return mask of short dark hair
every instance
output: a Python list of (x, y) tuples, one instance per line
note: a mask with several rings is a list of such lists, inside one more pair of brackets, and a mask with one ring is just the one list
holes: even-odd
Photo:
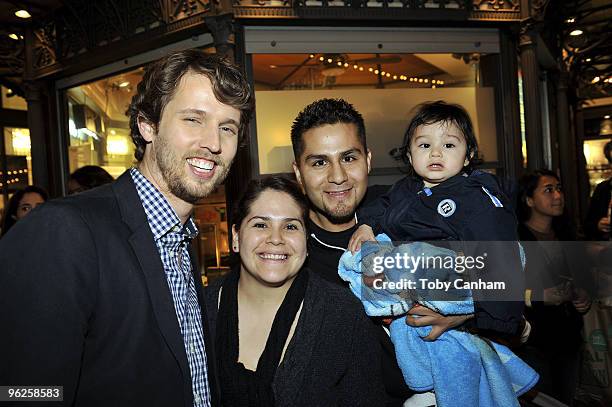
[(224, 58), (195, 49), (191, 49), (173, 53), (155, 62), (148, 66), (126, 113), (130, 119), (131, 137), (136, 147), (135, 152), (135, 157), (139, 162), (143, 158), (147, 143), (140, 133), (138, 126), (138, 119), (142, 118), (157, 128), (164, 109), (173, 97), (183, 76), (188, 72), (205, 75), (211, 82), (213, 92), (217, 100), (241, 111), (241, 118), (239, 130), (239, 140), (244, 141), (253, 108), (253, 98), (251, 89), (246, 79), (237, 67)]
[(457, 104), (450, 104), (438, 99), (438, 101), (426, 102), (418, 105), (405, 133), (402, 146), (394, 152), (395, 158), (403, 160), (406, 164), (410, 164), (407, 155), (409, 151), (410, 143), (417, 129), (421, 126), (442, 122), (443, 123), (454, 123), (461, 131), (466, 140), (467, 148), (467, 156), (469, 163), (466, 169), (468, 171), (475, 165), (479, 163), (478, 154), (478, 146), (474, 131), (472, 122), (466, 110), (461, 106)]
[(280, 176), (271, 176), (260, 179), (251, 180), (247, 186), (245, 192), (234, 208), (232, 219), (232, 223), (238, 231), (242, 222), (248, 214), (252, 205), (265, 190), (270, 190), (287, 193), (294, 200), (301, 210), (302, 221), (306, 231), (309, 208), (308, 201), (296, 182)]
[(522, 223), (528, 221), (531, 215), (531, 209), (527, 203), (527, 198), (533, 198), (534, 192), (538, 185), (541, 177), (548, 176), (555, 178), (558, 182), (560, 180), (559, 176), (554, 172), (547, 169), (538, 169), (524, 175), (519, 179), (519, 203), (517, 213), (518, 220)]
[(359, 140), (365, 150), (367, 150), (366, 134), (364, 121), (362, 115), (349, 103), (342, 99), (336, 99), (325, 98), (316, 101), (310, 104), (300, 112), (294, 121), (291, 128), (291, 139), (296, 162), (299, 162), (299, 158), (303, 152), (304, 148), (303, 136), (306, 131), (323, 125), (340, 123), (353, 124), (357, 127)]
[(16, 191), (10, 198), (8, 203), (3, 217), (2, 224), (1, 236), (4, 236), (12, 226), (16, 223), (16, 219), (15, 219), (20, 202), (23, 198), (26, 193), (38, 193), (45, 202), (48, 200), (48, 195), (47, 191), (40, 187), (34, 186), (32, 185)]
[(609, 142), (604, 145), (604, 154), (609, 163), (612, 163), (612, 141)]
[(73, 193), (80, 192), (94, 188), (114, 181), (114, 179), (104, 168), (93, 165), (86, 165), (74, 171), (69, 177), (69, 179), (75, 181), (81, 187), (76, 191), (69, 191), (69, 193)]

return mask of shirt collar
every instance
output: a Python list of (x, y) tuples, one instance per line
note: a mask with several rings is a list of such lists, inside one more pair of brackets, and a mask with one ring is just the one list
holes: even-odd
[(185, 225), (181, 224), (180, 219), (174, 210), (163, 195), (137, 168), (133, 167), (129, 171), (135, 185), (146, 215), (155, 240), (159, 239), (170, 232), (182, 233), (187, 237), (191, 239), (197, 236), (198, 230), (192, 216), (189, 217)]

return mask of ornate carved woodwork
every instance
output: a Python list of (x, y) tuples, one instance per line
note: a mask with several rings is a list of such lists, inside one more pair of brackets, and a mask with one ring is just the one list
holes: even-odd
[(99, 0), (95, 1), (81, 0), (64, 0), (64, 6), (47, 19), (32, 28), (31, 60), (30, 73), (31, 77), (37, 77), (73, 61), (80, 56), (117, 42), (135, 41), (139, 38), (161, 36), (196, 25), (205, 26), (202, 17), (216, 14), (215, 0)]
[(39, 78), (62, 69), (93, 53), (102, 54), (110, 50), (117, 51), (113, 44), (124, 44), (157, 38), (162, 39), (172, 33), (196, 27), (201, 31), (211, 31), (206, 22), (217, 16), (228, 15), (236, 19), (266, 18), (301, 19), (346, 19), (372, 21), (380, 20), (447, 21), (485, 20), (504, 21), (519, 20), (520, 0), (95, 0), (63, 0), (63, 7), (54, 11), (52, 15), (31, 27), (30, 44), (26, 49), (29, 55), (27, 74), (29, 78)]
[(519, 0), (233, 0), (233, 12), (236, 18), (301, 18), (334, 19), (397, 20), (493, 20), (498, 21), (519, 20), (520, 10)]

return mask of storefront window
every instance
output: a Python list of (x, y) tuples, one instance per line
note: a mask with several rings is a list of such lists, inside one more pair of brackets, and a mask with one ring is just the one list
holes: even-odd
[(25, 99), (21, 97), (16, 95), (13, 91), (3, 86), (0, 87), (1, 93), (2, 108), (7, 109), (20, 110), (27, 111), (27, 103)]
[(605, 138), (584, 141), (583, 150), (586, 161), (586, 167), (589, 178), (590, 188), (591, 195), (597, 185), (607, 179), (612, 178), (612, 169), (604, 154), (604, 148), (606, 144), (612, 141), (612, 136), (601, 134)]
[(12, 193), (16, 190), (32, 184), (31, 144), (29, 129), (25, 128), (20, 128), (4, 127), (4, 146), (6, 154), (6, 174), (0, 182), (6, 183), (8, 192)]
[(256, 107), (259, 172), (263, 174), (291, 172), (291, 164), (294, 159), (290, 139), (291, 123), (301, 109), (319, 98), (345, 98), (364, 116), (368, 138), (368, 145), (373, 155), (373, 175), (370, 181), (376, 183), (390, 183), (401, 176), (400, 165), (388, 152), (400, 145), (413, 108), (422, 102), (440, 100), (462, 105), (469, 113), (473, 121), (482, 159), (489, 163), (497, 163), (497, 134), (496, 121), (494, 80), (481, 71), (481, 60), (497, 56), (480, 53), (419, 53), (355, 54), (307, 53), (303, 54), (252, 54), (252, 61), (257, 103)]
[(68, 125), (69, 137), (68, 157), (70, 173), (84, 165), (95, 165), (103, 167), (113, 176), (117, 177), (133, 164), (134, 148), (130, 135), (128, 118), (124, 115), (133, 95), (137, 84), (140, 80), (143, 72), (142, 67), (132, 71), (72, 88), (67, 91), (69, 121)]

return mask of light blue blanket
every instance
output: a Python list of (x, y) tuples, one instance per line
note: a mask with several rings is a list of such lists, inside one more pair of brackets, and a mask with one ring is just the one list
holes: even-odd
[(429, 281), (450, 282), (450, 288), (454, 280), (462, 277), (453, 270), (431, 267), (418, 267), (410, 270), (394, 267), (384, 267), (385, 281), (415, 281), (415, 289), (396, 288), (376, 289), (364, 284), (362, 269), (370, 276), (375, 264), (374, 257), (417, 256), (429, 256), (456, 257), (454, 251), (420, 242), (409, 243), (394, 247), (386, 235), (382, 234), (376, 237), (381, 244), (364, 243), (361, 251), (353, 255), (347, 251), (340, 260), (339, 276), (349, 283), (352, 291), (362, 302), (368, 316), (397, 317), (390, 326), (391, 339), (394, 344), (397, 359), (407, 385), (412, 389), (419, 392), (434, 390), (438, 406), (443, 407), (481, 406), (486, 407), (519, 406), (517, 398), (536, 384), (540, 376), (505, 346), (484, 340), (470, 333), (454, 330), (447, 331), (434, 341), (425, 341), (421, 339), (429, 334), (431, 327), (410, 328), (402, 317), (416, 302), (444, 315), (470, 314), (474, 312), (472, 297), (469, 290), (451, 288), (442, 292), (434, 292), (420, 287), (419, 280), (427, 276)]

